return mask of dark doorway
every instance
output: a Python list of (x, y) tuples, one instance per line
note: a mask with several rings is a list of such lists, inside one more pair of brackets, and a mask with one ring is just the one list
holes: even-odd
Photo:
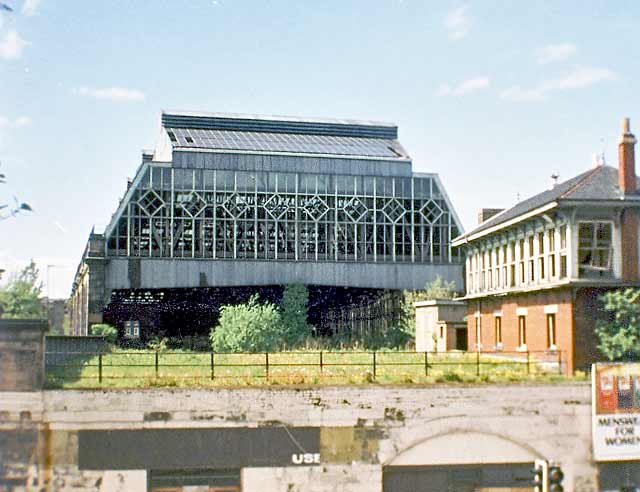
[(153, 471), (149, 471), (149, 484), (148, 488), (149, 492), (184, 492), (187, 490), (190, 492), (240, 492), (241, 488), (240, 483), (240, 469), (218, 469), (216, 470), (187, 470)]
[(533, 488), (531, 484), (531, 470), (532, 464), (521, 464), (438, 466), (400, 466), (384, 467), (383, 472), (383, 492), (475, 492), (491, 490), (493, 492), (532, 492)]
[(468, 349), (467, 328), (456, 328), (456, 350), (467, 351)]

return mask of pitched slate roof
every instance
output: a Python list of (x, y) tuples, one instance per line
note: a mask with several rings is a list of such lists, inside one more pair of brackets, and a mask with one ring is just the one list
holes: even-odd
[[(552, 188), (527, 199), (479, 224), (476, 228), (456, 238), (455, 242), (487, 230), (523, 215), (553, 202), (595, 201), (640, 200), (640, 190), (636, 193), (624, 195), (620, 190), (618, 183), (618, 169), (610, 166), (598, 166), (559, 184)], [(640, 188), (640, 179), (638, 183)]]

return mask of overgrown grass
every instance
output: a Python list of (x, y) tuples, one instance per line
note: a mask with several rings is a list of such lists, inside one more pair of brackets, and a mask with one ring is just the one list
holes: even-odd
[(388, 350), (375, 352), (375, 369), (373, 353), (354, 350), (330, 351), (306, 351), (247, 354), (226, 354), (172, 350), (157, 352), (116, 349), (104, 355), (80, 355), (66, 360), (62, 366), (47, 368), (47, 384), (52, 388), (129, 387), (198, 387), (221, 386), (361, 384), (367, 383), (388, 384), (483, 383), (537, 381), (563, 381), (569, 379), (558, 374), (558, 367), (549, 362), (541, 363), (531, 356), (528, 365), (521, 353), (517, 356), (481, 354), (480, 359), (475, 353), (430, 353), (426, 356), (422, 353)]

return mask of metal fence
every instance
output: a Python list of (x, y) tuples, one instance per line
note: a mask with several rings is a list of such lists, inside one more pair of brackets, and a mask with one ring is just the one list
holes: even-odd
[(357, 351), (328, 351), (261, 353), (247, 353), (123, 351), (107, 352), (77, 352), (61, 362), (47, 365), (46, 372), (49, 383), (61, 385), (89, 380), (94, 386), (118, 380), (152, 380), (158, 383), (189, 379), (213, 381), (217, 380), (254, 378), (263, 379), (296, 377), (343, 378), (359, 377), (367, 380), (406, 381), (429, 377), (442, 377), (446, 380), (456, 381), (455, 377), (491, 375), (514, 375), (563, 374), (565, 365), (561, 351), (493, 352), (463, 352), (447, 353), (437, 352)]
[(111, 351), (112, 345), (102, 336), (78, 336), (56, 335), (46, 335), (44, 339), (45, 347), (45, 367), (58, 365), (63, 363), (68, 359), (74, 360), (78, 353), (105, 353)]

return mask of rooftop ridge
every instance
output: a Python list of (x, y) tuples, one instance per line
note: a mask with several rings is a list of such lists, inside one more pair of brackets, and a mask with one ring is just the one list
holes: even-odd
[(591, 170), (569, 189), (564, 192), (560, 194), (558, 198), (565, 198), (577, 190), (587, 182), (597, 173), (606, 167), (604, 166), (598, 166)]
[(321, 135), (369, 138), (390, 139), (394, 140), (398, 138), (398, 127), (394, 124), (390, 123), (354, 120), (325, 119), (282, 116), (249, 115), (228, 113), (212, 113), (163, 110), (161, 116), (162, 126), (166, 128), (180, 128), (225, 130), (280, 133)]

